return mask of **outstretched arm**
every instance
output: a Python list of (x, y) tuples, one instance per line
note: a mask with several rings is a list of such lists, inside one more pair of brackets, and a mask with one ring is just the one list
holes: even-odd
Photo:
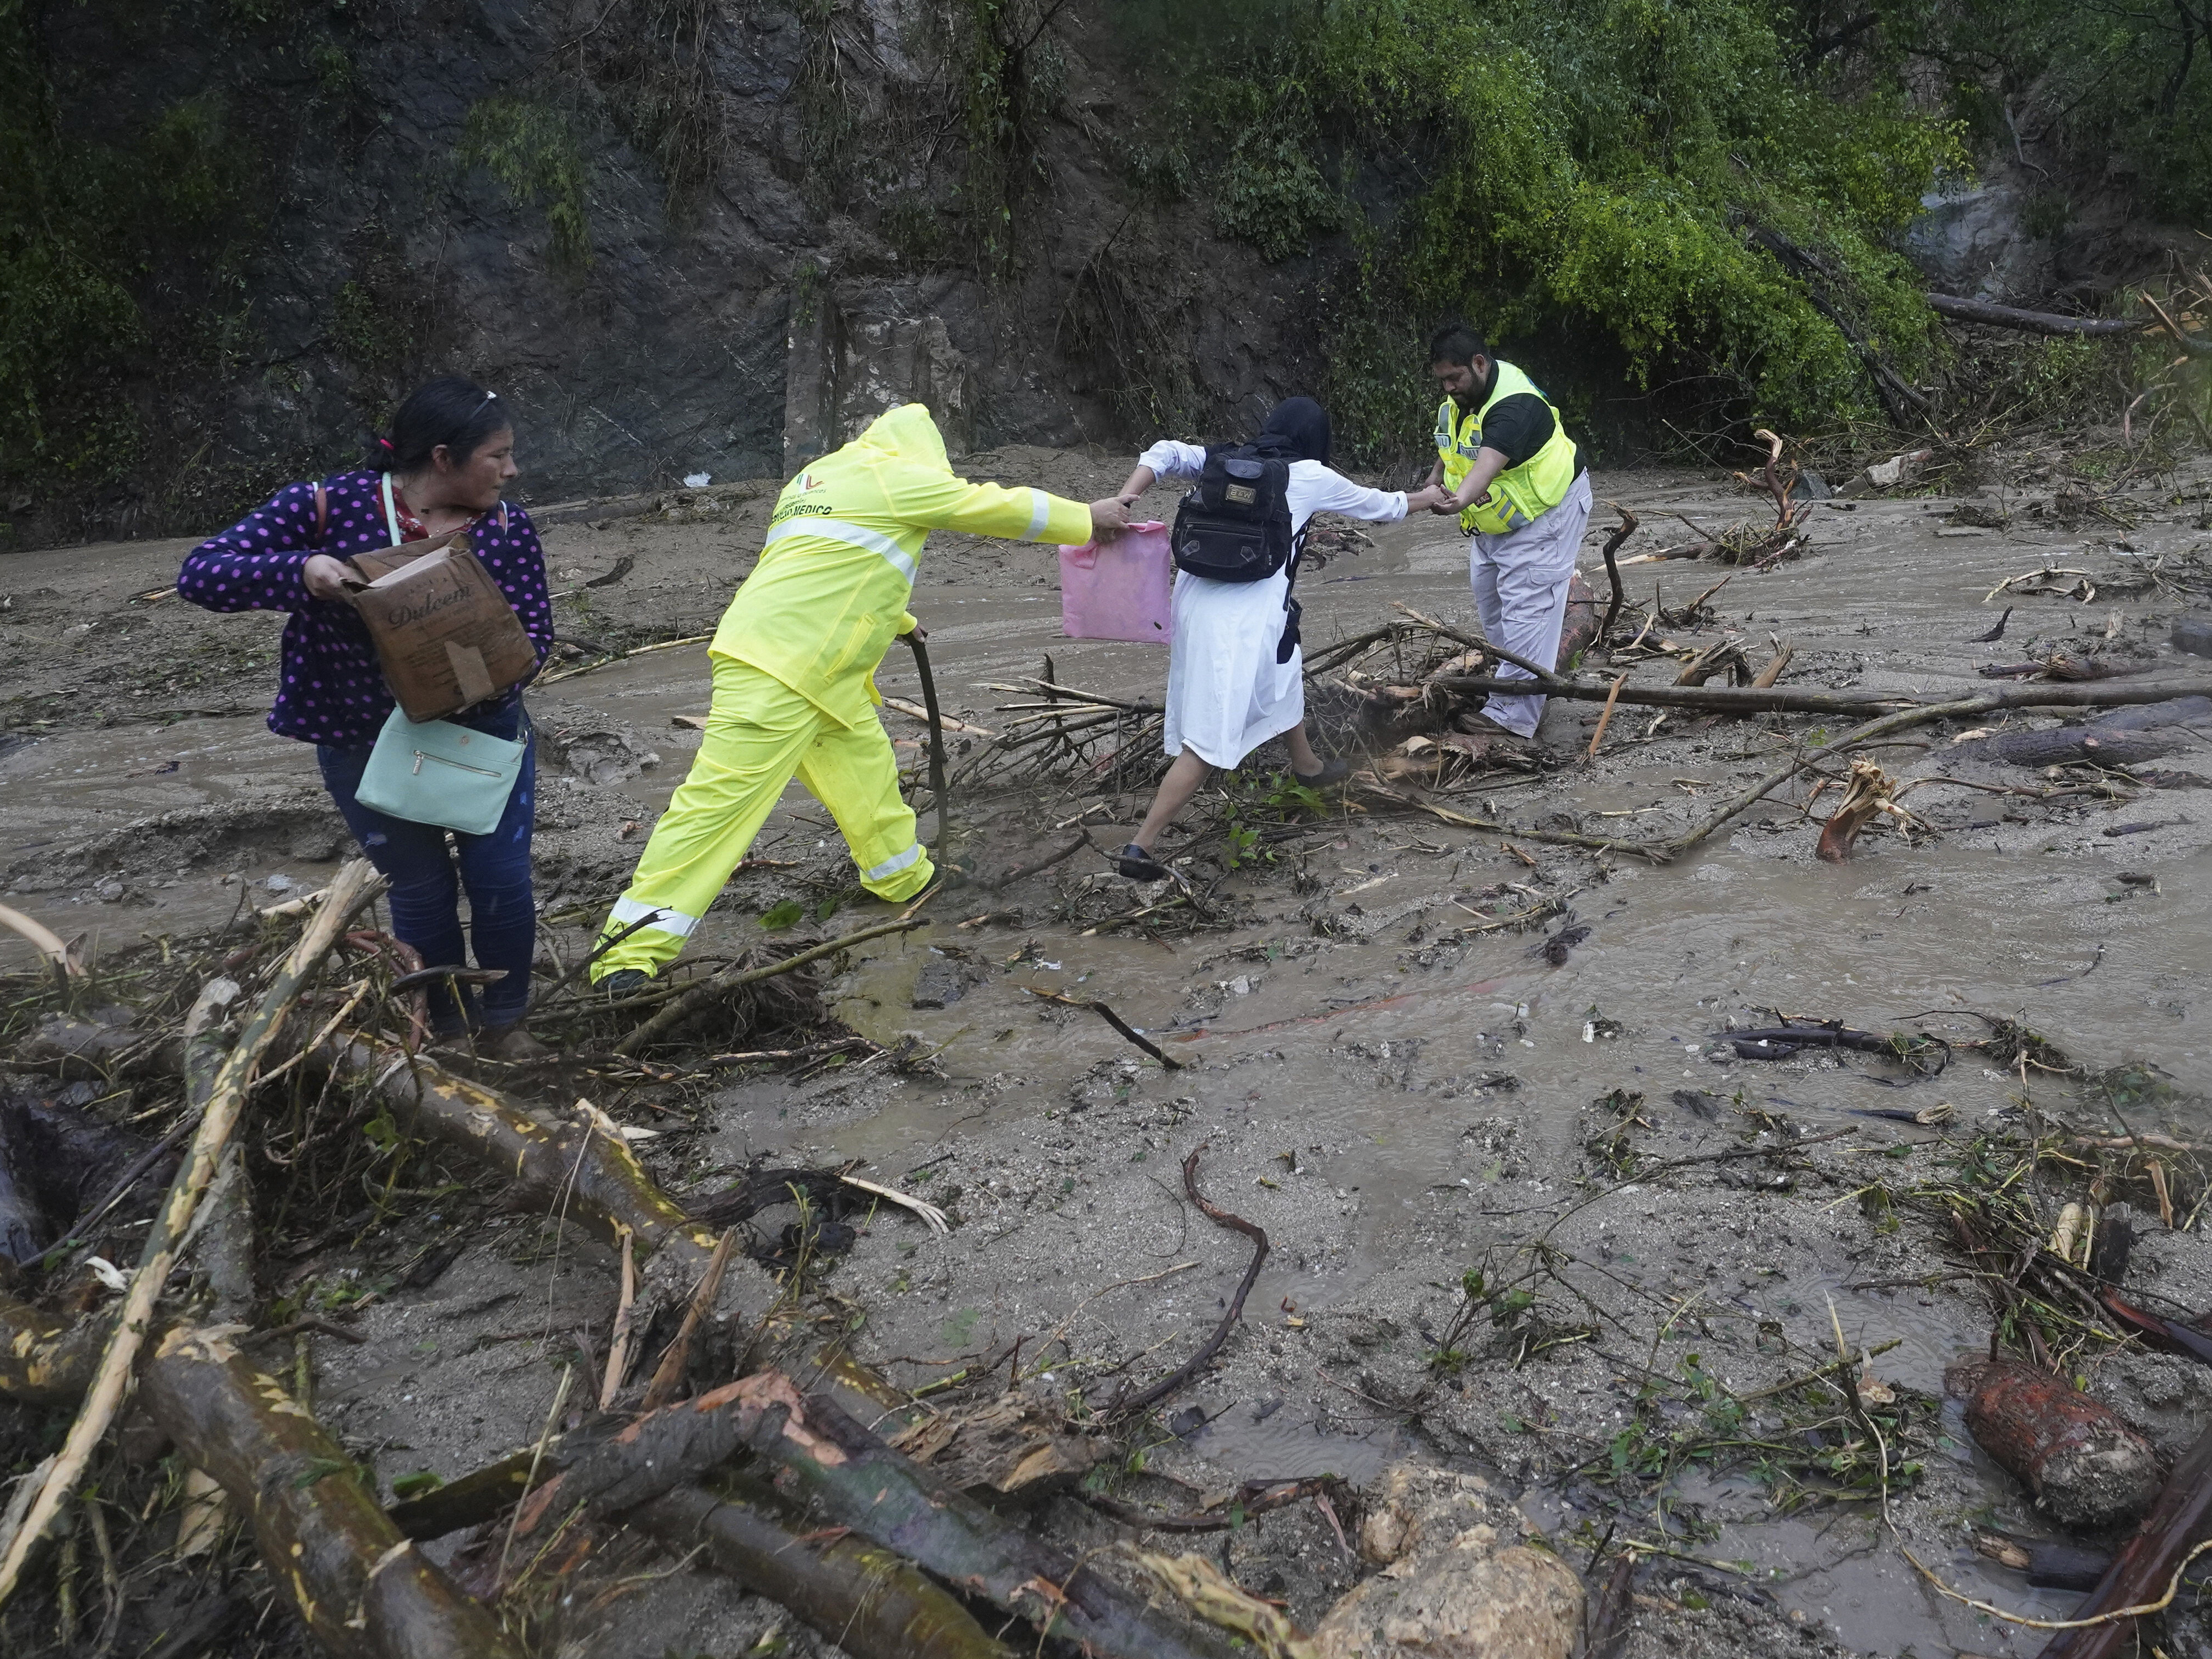
[(1448, 495), (1435, 510), (1456, 514), (1486, 496), (1494, 479), (1511, 464), (1510, 458), (1504, 452), (1486, 446), (1480, 449), (1470, 470), (1455, 491)]

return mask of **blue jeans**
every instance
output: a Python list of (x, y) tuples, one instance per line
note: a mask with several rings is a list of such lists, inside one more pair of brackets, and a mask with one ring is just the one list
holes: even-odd
[[(534, 817), (535, 748), (533, 735), (502, 817), (492, 832), (479, 836), (398, 818), (359, 803), (356, 793), (373, 749), (317, 745), (324, 783), (366, 855), (386, 878), (394, 935), (420, 954), (426, 967), (465, 966), (467, 962), (458, 907), (459, 892), (465, 888), (470, 905), (470, 930), (478, 968), (506, 970), (506, 977), (483, 988), (480, 1008), (465, 987), (459, 1006), (446, 985), (429, 988), (430, 1010), (439, 1033), (449, 1036), (471, 1023), (498, 1027), (519, 1020), (529, 1000), (536, 929), (530, 849)], [(480, 713), (459, 723), (511, 741), (524, 731), (525, 718), (520, 696), (506, 708)]]

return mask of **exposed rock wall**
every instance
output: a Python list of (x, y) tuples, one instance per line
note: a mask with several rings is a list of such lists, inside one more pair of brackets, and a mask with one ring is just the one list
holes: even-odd
[(652, 487), (703, 471), (718, 481), (782, 474), (900, 399), (929, 402), (956, 449), (1121, 438), (1130, 426), (1129, 364), (1100, 339), (1097, 254), (1108, 243), (1115, 323), (1143, 325), (1151, 352), (1188, 377), (1174, 414), (1234, 422), (1304, 384), (1307, 262), (1273, 266), (1213, 237), (1202, 206), (1146, 204), (1114, 157), (1127, 102), (1097, 5), (1073, 4), (1049, 18), (1053, 84), (1027, 108), (996, 246), (978, 240), (970, 149), (945, 13), (909, 0), (803, 0), (797, 9), (722, 0), (185, 0), (158, 11), (116, 0), (51, 7), (43, 25), (66, 125), (119, 143), (191, 98), (216, 100), (262, 196), (240, 220), (253, 242), (235, 293), (179, 302), (222, 307), (229, 343), (220, 364), (136, 388), (153, 441), (131, 488), (66, 521), (18, 513), (18, 537), (198, 528), (285, 477), (352, 464), (365, 431), (414, 380), (449, 367), (477, 376), (515, 409), (526, 500)]

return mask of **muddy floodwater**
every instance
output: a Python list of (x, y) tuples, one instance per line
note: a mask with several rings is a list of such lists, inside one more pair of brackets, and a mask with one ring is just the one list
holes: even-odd
[[(2057, 1535), (1967, 1436), (1942, 1372), (1988, 1345), (1992, 1309), (1908, 1196), (1978, 1132), (2018, 1127), (2024, 1109), (2105, 1132), (2075, 1080), (1970, 1047), (2015, 1019), (2094, 1073), (2128, 1063), (2157, 1069), (2133, 1129), (2211, 1139), (2212, 795), (2200, 784), (2037, 799), (2044, 772), (1949, 757), (1955, 723), (1913, 730), (1872, 757), (1895, 777), (1946, 775), (1908, 798), (1923, 831), (1869, 830), (1844, 863), (1820, 863), (1801, 780), (1671, 864), (1473, 830), (1363, 793), (1237, 870), (1223, 870), (1211, 791), (1185, 820), (1212, 921), (1099, 927), (1112, 878), (1088, 851), (999, 894), (943, 893), (928, 928), (861, 947), (830, 990), (839, 1020), (926, 1066), (722, 1071), (647, 1160), (673, 1190), (710, 1192), (746, 1162), (843, 1164), (943, 1204), (957, 1223), (942, 1240), (888, 1212), (872, 1218), (831, 1281), (861, 1314), (864, 1355), (914, 1387), (1026, 1343), (1023, 1375), (1097, 1403), (1179, 1361), (1218, 1321), (1249, 1252), (1185, 1201), (1184, 1158), (1212, 1201), (1264, 1227), (1272, 1248), (1220, 1362), (1170, 1402), (1206, 1417), (1152, 1449), (1142, 1477), (1196, 1497), (1244, 1480), (1340, 1474), (1358, 1485), (1404, 1457), (1481, 1472), (1576, 1565), (1616, 1517), (1590, 1486), (1649, 1381), (1689, 1354), (1739, 1392), (1885, 1342), (1871, 1373), (1931, 1398), (1923, 1471), (1891, 1502), (1785, 1504), (1749, 1474), (1671, 1471), (1680, 1650), (2034, 1653), (2046, 1638), (1941, 1595), (1902, 1547), (1960, 1593), (2049, 1620), (2075, 1604), (1974, 1553), (1975, 1526)], [(276, 623), (195, 613), (162, 597), (184, 544), (75, 549), (1, 558), (0, 898), (102, 954), (208, 927), (325, 880), (346, 846), (305, 747), (264, 731)], [(2189, 594), (2155, 578), (2212, 546), (2201, 480), (2159, 478), (2075, 519), (2033, 510), (2051, 485), (1999, 487), (2000, 527), (1963, 523), (1953, 495), (1818, 503), (1803, 557), (1759, 573), (1689, 561), (1629, 566), (1629, 599), (1676, 609), (1727, 576), (1703, 625), (1653, 627), (1674, 644), (1795, 647), (1783, 684), (1943, 698), (1988, 690), (1983, 665), (2136, 647), (2166, 679), (2212, 683), (2212, 665), (2166, 644)], [(543, 737), (540, 879), (550, 952), (574, 960), (685, 769), (709, 688), (703, 643), (559, 678), (531, 696)], [(1482, 777), (1440, 804), (1519, 828), (1656, 840), (1681, 830), (1852, 716), (1719, 719), (1622, 707), (1587, 764), (1597, 704), (1553, 700), (1539, 737), (1555, 765)], [(946, 709), (985, 729), (1049, 654), (1060, 683), (1122, 698), (1159, 697), (1164, 650), (1063, 639), (1050, 550), (933, 541), (915, 595)], [(452, 1279), (387, 1297), (367, 1318), (420, 1360), (331, 1352), (325, 1389), (350, 1439), (406, 1432), (421, 1464), (452, 1476), (529, 1437), (556, 1370), (512, 1352), (489, 1402)], [(767, 498), (736, 492), (718, 506), (557, 525), (544, 535), (562, 634), (624, 646), (705, 633), (758, 547)], [(1447, 521), (1421, 519), (1300, 578), (1310, 647), (1383, 625), (1395, 601), (1473, 630), (1464, 544)], [(1467, 1273), (1542, 1236), (1592, 1334), (1440, 1367)], [(750, 945), (779, 899), (834, 890), (842, 849), (823, 811), (794, 787), (690, 948), (712, 957)], [(1065, 843), (1079, 815), (1101, 848), (1126, 841), (1145, 800), (1053, 786), (954, 801), (970, 868), (1009, 869)], [(1644, 520), (1624, 557), (1768, 511), (1725, 475), (1601, 471), (1596, 492)], [(2171, 1453), (2212, 1417), (2212, 1392), (2178, 1360), (2119, 1355), (2089, 1381)], [(1852, 1051), (1747, 1061), (1716, 1035), (1781, 1015), (1946, 1040), (1940, 1071)], [(1304, 1617), (1352, 1577), (1317, 1521), (1224, 1547)], [(2212, 1267), (2186, 1215), (2144, 1218), (2138, 1273), (2193, 1309), (2212, 1304)], [(1541, 931), (1482, 930), (1503, 883), (1557, 901), (1591, 933), (1559, 966), (1532, 952)], [(999, 477), (1097, 494), (1120, 462), (1023, 450), (987, 458)], [(1706, 1160), (1615, 1181), (1589, 1150), (1626, 1109), (1643, 1165)], [(1165, 1070), (1089, 1012), (1032, 993), (1103, 1000), (1176, 1063)], [(896, 647), (878, 678), (889, 698), (919, 699), (912, 662)], [(1765, 1137), (1803, 1144), (1790, 1172), (1736, 1152)], [(649, 1088), (602, 1104), (665, 1131)], [(808, 929), (822, 937), (889, 913), (866, 900)], [(1990, 590), (2043, 567), (2065, 571), (2029, 594)], [(1601, 505), (1583, 568), (1603, 593)], [(1671, 682), (1678, 662), (1636, 666), (1631, 685)], [(922, 726), (886, 710), (906, 759)]]

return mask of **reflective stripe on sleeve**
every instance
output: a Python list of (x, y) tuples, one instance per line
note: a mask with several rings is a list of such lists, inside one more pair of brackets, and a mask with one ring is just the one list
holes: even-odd
[(699, 919), (669, 908), (642, 903), (625, 895), (615, 901), (611, 911), (609, 933), (643, 921), (659, 930), (680, 938), (689, 938), (698, 925)]
[(879, 880), (899, 872), (911, 866), (922, 857), (922, 849), (918, 842), (904, 851), (864, 872), (864, 880)]
[(793, 518), (771, 528), (763, 542), (763, 550), (787, 537), (802, 534), (820, 537), (875, 553), (896, 569), (910, 586), (915, 580), (917, 568), (914, 560), (891, 538), (861, 526), (831, 518)]
[(1050, 513), (1050, 499), (1045, 491), (1033, 487), (1029, 490), (1032, 500), (1032, 514), (1024, 538), (1034, 541), (1041, 536), (1048, 520)]

